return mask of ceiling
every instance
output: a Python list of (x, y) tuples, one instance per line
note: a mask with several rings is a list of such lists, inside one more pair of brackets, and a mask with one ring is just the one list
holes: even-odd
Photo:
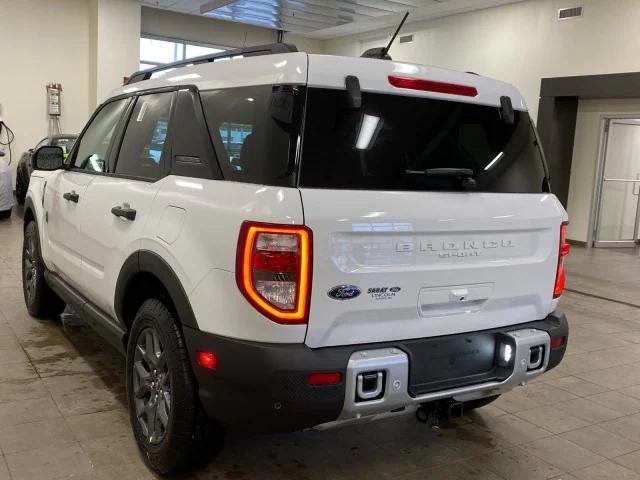
[(517, 2), (523, 0), (141, 0), (142, 5), (185, 13), (288, 31), (312, 38), (325, 39), (354, 34), (396, 25), (406, 11), (411, 12), (408, 22), (422, 21)]

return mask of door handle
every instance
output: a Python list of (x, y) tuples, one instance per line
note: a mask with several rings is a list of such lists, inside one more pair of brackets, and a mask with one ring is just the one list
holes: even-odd
[(111, 210), (112, 214), (118, 217), (124, 218), (131, 221), (135, 220), (136, 216), (136, 210), (129, 207), (128, 204), (124, 204), (121, 206), (114, 206)]
[(68, 201), (75, 202), (73, 203), (78, 203), (79, 199), (79, 195), (74, 191), (70, 192), (67, 192), (63, 194), (63, 198)]

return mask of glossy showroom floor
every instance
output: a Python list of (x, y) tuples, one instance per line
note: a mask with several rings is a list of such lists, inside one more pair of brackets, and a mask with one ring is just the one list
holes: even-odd
[[(307, 431), (289, 435), (255, 436), (232, 431), (218, 460), (197, 476), (204, 479), (294, 478), (317, 479), (504, 479), (515, 480), (551, 478), (574, 479), (640, 479), (640, 258), (625, 252), (574, 248), (569, 261), (569, 288), (590, 294), (566, 293), (560, 304), (568, 315), (572, 330), (568, 355), (560, 367), (526, 387), (517, 390), (455, 424), (435, 429), (420, 424), (411, 416), (358, 427), (325, 432)], [(21, 213), (18, 209), (10, 221), (0, 223), (0, 456), (0, 480), (73, 478), (78, 479), (111, 478), (120, 480), (152, 477), (144, 467), (131, 436), (123, 400), (123, 360), (77, 320), (64, 323), (31, 319), (25, 311), (20, 283)]]

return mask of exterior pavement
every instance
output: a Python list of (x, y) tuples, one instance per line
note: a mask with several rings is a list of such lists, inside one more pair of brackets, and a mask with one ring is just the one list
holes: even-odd
[[(230, 431), (224, 450), (212, 464), (195, 476), (202, 479), (296, 478), (301, 479), (519, 479), (640, 480), (640, 258), (627, 252), (574, 248), (568, 260), (569, 289), (589, 294), (567, 292), (560, 301), (571, 325), (568, 353), (561, 365), (547, 375), (452, 424), (434, 428), (418, 423), (412, 415), (357, 427), (322, 432), (310, 431), (284, 435), (253, 435)], [(116, 479), (153, 478), (141, 460), (131, 435), (125, 408), (123, 359), (82, 323), (71, 318), (66, 321), (39, 321), (29, 317), (24, 306), (20, 279), (21, 233), (21, 209), (16, 210), (11, 220), (0, 222), (0, 451), (0, 480), (58, 479)]]

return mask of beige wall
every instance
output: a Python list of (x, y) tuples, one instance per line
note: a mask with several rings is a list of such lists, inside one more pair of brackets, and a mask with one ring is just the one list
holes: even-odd
[[(198, 16), (145, 7), (142, 7), (142, 33), (144, 34), (230, 47), (238, 47), (272, 43), (276, 42), (276, 31), (259, 27)], [(318, 40), (304, 38), (293, 34), (285, 34), (285, 42), (296, 44), (299, 50), (314, 53), (323, 53), (323, 42)]]
[(92, 65), (91, 77), (96, 79), (90, 82), (93, 88), (91, 100), (91, 110), (105, 99), (112, 90), (121, 86), (124, 78), (139, 69), (139, 56), (141, 16), (141, 7), (137, 0), (89, 0), (92, 4), (91, 11), (91, 41), (96, 46), (92, 50)]
[(51, 82), (61, 83), (63, 89), (61, 101), (62, 111), (60, 122), (62, 132), (79, 132), (99, 101), (111, 90), (122, 84), (122, 77), (138, 69), (139, 57), (140, 5), (136, 0), (0, 0), (0, 43), (2, 50), (0, 77), (0, 115), (15, 134), (15, 141), (12, 146), (14, 169), (22, 152), (31, 147), (48, 134), (48, 122), (45, 85)]
[(571, 240), (587, 241), (598, 157), (598, 149), (601, 133), (601, 123), (603, 116), (620, 114), (622, 115), (637, 114), (640, 119), (640, 99), (635, 100), (623, 99), (591, 99), (579, 101), (570, 183), (568, 203), (568, 211), (571, 222), (568, 228), (567, 235)]
[[(540, 79), (544, 77), (640, 71), (640, 36), (640, 0), (530, 0), (523, 2), (416, 24), (408, 24), (402, 32), (415, 33), (414, 43), (396, 44), (390, 52), (394, 59), (430, 64), (465, 71), (472, 71), (511, 82), (522, 91), (535, 120), (537, 113)], [(367, 40), (384, 39), (374, 43), (382, 45), (392, 29), (327, 41), (324, 47), (327, 53), (358, 55), (371, 43)], [(564, 21), (555, 20), (558, 7), (585, 5), (584, 18)]]
[(58, 0), (54, 2), (38, 0), (0, 0), (0, 44), (2, 48), (2, 57), (0, 61), (0, 91), (1, 117), (15, 133), (15, 142), (12, 147), (15, 166), (22, 152), (33, 146), (47, 134), (48, 123), (45, 85), (51, 82), (61, 83), (63, 88), (61, 125), (64, 131), (77, 132), (86, 121), (89, 109), (89, 6), (87, 0)]

